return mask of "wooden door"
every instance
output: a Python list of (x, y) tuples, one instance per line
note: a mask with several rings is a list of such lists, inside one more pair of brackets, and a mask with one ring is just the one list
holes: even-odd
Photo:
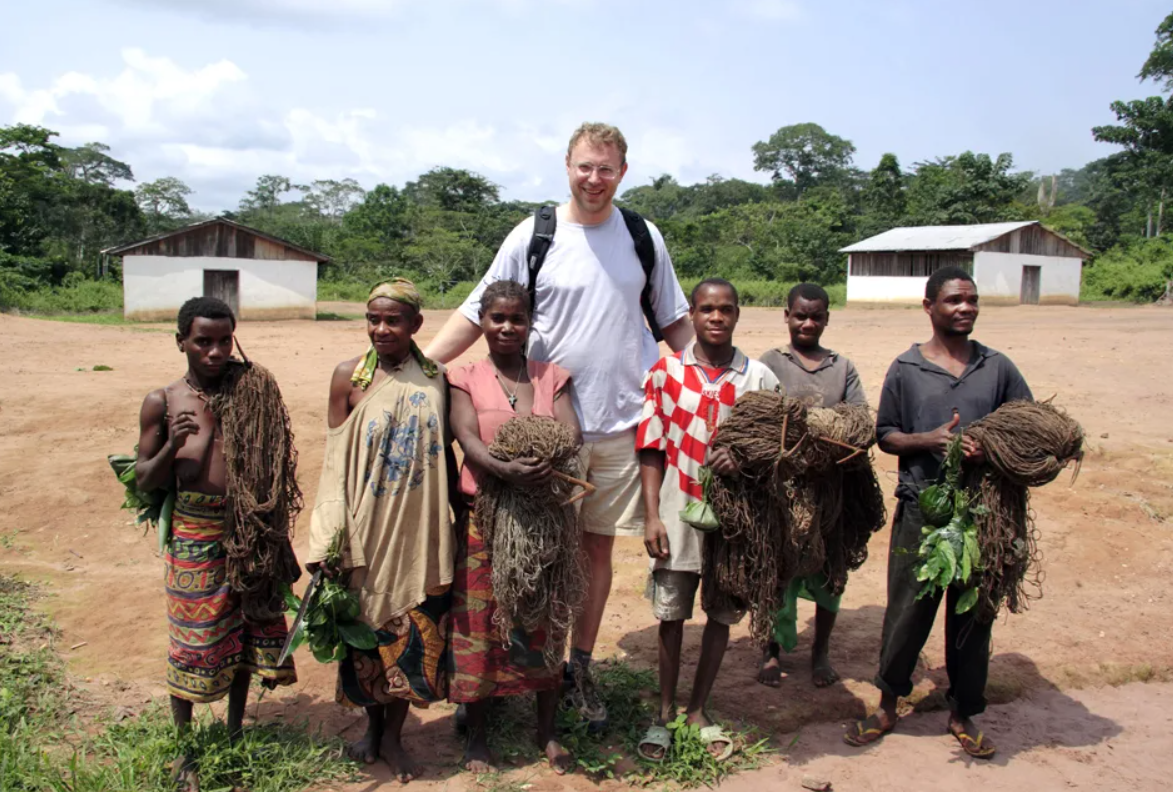
[(1023, 266), (1020, 299), (1021, 304), (1026, 304), (1037, 305), (1039, 302), (1040, 294), (1041, 266)]
[(217, 298), (225, 302), (231, 309), (234, 315), (239, 319), (239, 270), (204, 270), (204, 281), (203, 290), (204, 296)]

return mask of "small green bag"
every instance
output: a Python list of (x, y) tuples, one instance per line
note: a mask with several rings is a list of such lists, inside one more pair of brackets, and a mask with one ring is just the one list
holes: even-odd
[(719, 523), (712, 507), (709, 502), (709, 493), (712, 483), (712, 474), (708, 467), (701, 467), (699, 480), (702, 486), (703, 494), (702, 500), (689, 503), (679, 514), (680, 519), (694, 528), (703, 532), (711, 532), (719, 529)]

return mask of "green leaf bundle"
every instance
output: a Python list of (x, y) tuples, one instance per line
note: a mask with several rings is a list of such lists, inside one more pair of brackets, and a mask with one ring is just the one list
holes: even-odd
[[(348, 646), (361, 650), (375, 649), (378, 643), (375, 631), (368, 625), (360, 621), (361, 608), (357, 595), (346, 587), (345, 580), (337, 577), (325, 577), (313, 595), (303, 623), (294, 627), (298, 631), (293, 637), (291, 652), (307, 643), (316, 660), (323, 663), (336, 662), (345, 659)], [(327, 569), (336, 570), (341, 564), (343, 531), (339, 530), (332, 541), (323, 564)], [(302, 602), (287, 585), (284, 594), (288, 617), (293, 623)]]
[(916, 579), (923, 584), (917, 599), (934, 595), (952, 585), (967, 586), (957, 603), (955, 612), (961, 614), (972, 610), (978, 602), (979, 590), (975, 576), (982, 568), (978, 530), (972, 516), (983, 514), (985, 506), (974, 505), (971, 494), (960, 486), (961, 450), (962, 436), (960, 432), (952, 442), (942, 467), (943, 481), (924, 489), (917, 500), (928, 525), (922, 528), (922, 539), (918, 549), (919, 561), (915, 569)]
[(137, 446), (135, 454), (127, 455), (114, 454), (107, 457), (108, 461), (118, 480), (125, 488), (124, 501), (121, 508), (136, 512), (136, 524), (144, 525), (144, 530), (153, 525), (158, 533), (160, 554), (164, 554), (171, 531), (171, 518), (175, 501), (175, 488), (144, 491), (138, 488), (136, 478)]

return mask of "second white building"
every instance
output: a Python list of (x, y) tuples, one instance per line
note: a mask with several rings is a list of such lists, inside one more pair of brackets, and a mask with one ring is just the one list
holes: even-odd
[(957, 265), (972, 274), (983, 304), (1078, 304), (1083, 264), (1092, 254), (1035, 221), (973, 225), (909, 227), (895, 228), (842, 249), (848, 256), (847, 303), (852, 305), (881, 304), (921, 304), (926, 281), (937, 268)]

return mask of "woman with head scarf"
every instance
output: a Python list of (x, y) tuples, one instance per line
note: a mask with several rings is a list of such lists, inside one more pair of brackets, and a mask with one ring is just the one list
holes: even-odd
[(421, 768), (404, 750), (400, 733), (410, 704), (425, 706), (448, 696), (446, 656), (455, 548), (449, 509), (450, 441), (446, 424), (447, 386), (440, 367), (423, 356), (413, 338), (423, 323), (420, 294), (409, 281), (398, 279), (377, 285), (369, 295), (365, 316), (371, 345), (365, 354), (340, 363), (334, 373), (330, 387), (326, 452), (312, 520), (308, 570), (321, 568), (337, 532), (344, 532), (341, 564), (325, 573), (345, 575), (347, 587), (358, 595), (362, 621), (375, 630), (378, 646), (367, 651), (348, 647), (346, 658), (339, 663), (338, 701), (366, 709), (368, 720), (366, 735), (350, 746), (350, 757), (369, 764), (377, 761), (385, 734), (389, 742), (383, 756), (401, 782), (417, 777)]

